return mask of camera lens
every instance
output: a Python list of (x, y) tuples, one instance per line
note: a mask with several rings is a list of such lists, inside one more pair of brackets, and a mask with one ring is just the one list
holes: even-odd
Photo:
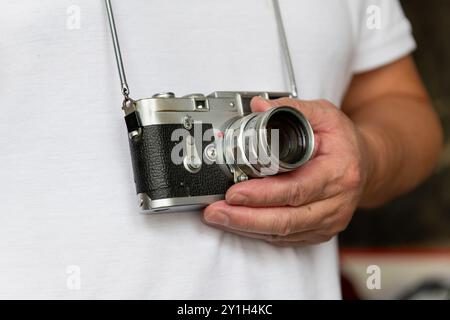
[(314, 144), (314, 136), (313, 131), (309, 123), (301, 112), (291, 107), (277, 107), (261, 113), (254, 113), (236, 120), (229, 126), (225, 136), (225, 143), (224, 147), (226, 155), (225, 157), (228, 164), (237, 168), (248, 176), (253, 177), (261, 177), (291, 171), (296, 169), (308, 161), (312, 155)]
[[(290, 165), (294, 165), (301, 160), (304, 156), (306, 143), (305, 138), (305, 134), (301, 123), (287, 111), (281, 111), (272, 115), (267, 122), (266, 130), (267, 130), (268, 147), (272, 150), (278, 148), (278, 158), (281, 163), (285, 163)], [(272, 137), (278, 137), (277, 141), (272, 141)]]

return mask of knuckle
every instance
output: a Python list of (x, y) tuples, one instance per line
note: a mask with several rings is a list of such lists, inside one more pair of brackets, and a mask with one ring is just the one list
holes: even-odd
[(297, 206), (301, 205), (306, 198), (307, 194), (307, 193), (306, 189), (298, 182), (296, 182), (291, 185), (286, 194), (287, 194), (287, 201), (289, 205), (293, 206)]
[[(338, 234), (344, 230), (346, 229), (347, 225), (346, 221), (342, 221), (341, 217), (340, 219), (338, 212), (334, 216), (324, 220), (321, 225), (321, 230), (320, 235), (324, 237), (332, 237)], [(337, 215), (338, 217), (335, 216)]]
[(325, 99), (318, 99), (317, 102), (323, 106), (327, 107), (331, 105), (333, 105), (329, 100)]
[(337, 109), (334, 104), (330, 101), (326, 99), (321, 99), (317, 100), (318, 104), (323, 108), (335, 111), (337, 111)]
[(331, 228), (329, 230), (326, 234), (326, 236), (331, 237), (336, 235), (343, 231), (345, 228), (346, 227), (342, 225), (344, 224), (338, 223)]
[(275, 215), (273, 219), (272, 228), (272, 233), (278, 235), (285, 237), (293, 233), (293, 224), (292, 220), (289, 216), (285, 215)]
[(323, 232), (323, 234), (330, 232), (333, 227), (333, 223), (330, 219), (326, 219), (320, 223), (320, 228)]
[(298, 101), (291, 98), (283, 97), (282, 98), (276, 99), (275, 102), (276, 102), (278, 106), (297, 106)]
[(334, 236), (345, 230), (347, 228), (348, 224), (346, 221), (341, 221), (340, 219), (336, 221), (327, 228), (326, 227), (324, 235), (330, 237)]
[(346, 178), (346, 185), (350, 188), (357, 188), (361, 185), (362, 181), (362, 172), (361, 167), (357, 164), (352, 164), (347, 170), (347, 172), (345, 176)]

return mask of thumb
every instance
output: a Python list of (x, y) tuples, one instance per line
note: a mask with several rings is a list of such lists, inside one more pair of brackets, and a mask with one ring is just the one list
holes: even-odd
[(269, 100), (267, 100), (259, 96), (256, 96), (252, 98), (250, 105), (253, 112), (263, 112), (269, 109), (274, 106), (273, 101)]

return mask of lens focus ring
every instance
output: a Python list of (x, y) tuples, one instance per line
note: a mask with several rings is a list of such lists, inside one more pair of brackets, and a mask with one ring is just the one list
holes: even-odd
[(314, 134), (310, 124), (301, 112), (291, 107), (277, 107), (261, 113), (254, 113), (238, 119), (230, 124), (226, 131), (224, 142), (225, 161), (229, 166), (237, 168), (251, 177), (261, 177), (291, 171), (296, 169), (305, 163), (311, 158), (314, 147)]

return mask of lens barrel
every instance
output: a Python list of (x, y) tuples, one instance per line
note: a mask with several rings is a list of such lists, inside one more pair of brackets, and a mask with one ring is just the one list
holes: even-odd
[(251, 114), (235, 120), (230, 123), (225, 131), (223, 150), (226, 163), (233, 169), (238, 169), (250, 177), (262, 177), (294, 170), (304, 164), (311, 158), (314, 147), (314, 134), (310, 124), (299, 110), (286, 106), (272, 108), (265, 112)]

